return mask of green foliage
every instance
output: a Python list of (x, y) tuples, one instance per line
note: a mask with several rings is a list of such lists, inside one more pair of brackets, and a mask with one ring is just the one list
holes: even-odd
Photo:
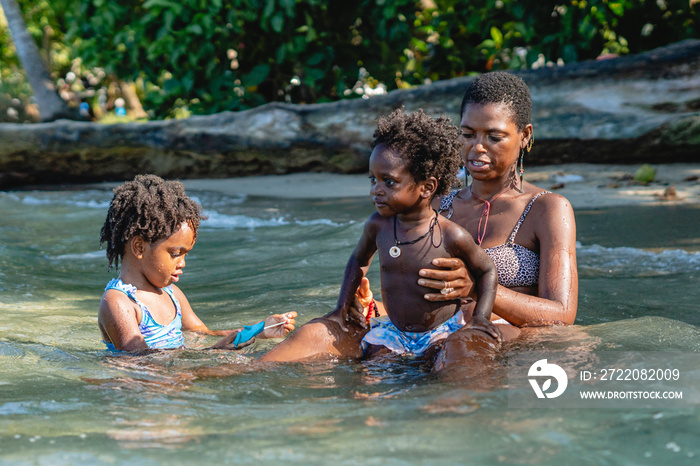
[[(32, 116), (27, 114), (27, 108), (31, 109), (31, 98), (32, 94), (31, 87), (15, 53), (10, 31), (6, 24), (6, 20), (0, 8), (0, 122), (23, 122), (32, 120)], [(20, 1), (29, 32), (40, 45), (43, 41), (44, 36), (52, 33), (51, 25), (55, 23), (53, 11), (47, 1), (40, 0)], [(45, 58), (50, 58), (47, 53)]]
[[(55, 11), (55, 3), (47, 0), (19, 0), (19, 4), (29, 32), (36, 42), (58, 88), (70, 105), (77, 106), (86, 89), (81, 77), (90, 75), (90, 71), (83, 68), (79, 59), (75, 57), (73, 47), (63, 41), (63, 28)], [(0, 9), (0, 122), (25, 122), (38, 121), (39, 114), (33, 103), (31, 87), (24, 70), (18, 60), (10, 32), (4, 16)]]
[[(140, 98), (153, 118), (251, 108), (270, 101), (309, 103), (358, 97), (492, 69), (513, 69), (546, 66), (594, 58), (604, 54), (636, 53), (690, 37), (700, 37), (697, 3), (686, 0), (356, 0), (126, 0), (26, 0), (24, 5), (50, 5), (55, 17), (49, 21), (64, 33), (63, 42), (85, 67), (103, 67), (108, 76), (140, 83)], [(33, 32), (41, 31), (42, 20), (28, 19)], [(10, 60), (1, 56), (3, 71)]]

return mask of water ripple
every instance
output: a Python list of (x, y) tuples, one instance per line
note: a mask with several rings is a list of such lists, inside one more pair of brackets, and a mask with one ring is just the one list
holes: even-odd
[(617, 276), (655, 276), (675, 274), (695, 273), (700, 271), (700, 253), (681, 250), (677, 249), (655, 252), (629, 247), (619, 247), (609, 248), (594, 244), (587, 247), (577, 243), (577, 258), (581, 272), (596, 272), (611, 273)]

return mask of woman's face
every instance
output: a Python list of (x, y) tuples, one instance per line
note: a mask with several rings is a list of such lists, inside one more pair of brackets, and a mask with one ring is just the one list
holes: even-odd
[(462, 155), (470, 175), (476, 180), (482, 180), (499, 179), (509, 175), (513, 171), (518, 159), (521, 148), (525, 146), (532, 130), (532, 125), (526, 126), (523, 131), (519, 131), (513, 119), (511, 109), (505, 104), (486, 103), (488, 104), (468, 104), (465, 108), (461, 122), (461, 138), (464, 143)]

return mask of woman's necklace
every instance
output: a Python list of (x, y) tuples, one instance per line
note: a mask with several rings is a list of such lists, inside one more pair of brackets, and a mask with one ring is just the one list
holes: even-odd
[[(492, 197), (489, 201), (482, 198), (475, 194), (470, 185), (470, 192), (473, 197), (478, 200), (484, 203), (484, 207), (481, 214), (477, 234), (477, 244), (480, 246), (485, 236), (486, 232), (486, 228), (490, 211), (491, 205), (498, 197), (514, 188), (513, 184), (511, 186)], [(482, 228), (482, 220), (483, 222), (483, 231)]]
[(435, 217), (431, 220), (430, 224), (429, 229), (425, 234), (414, 240), (410, 241), (402, 242), (398, 241), (397, 236), (396, 228), (397, 222), (397, 218), (398, 217), (394, 216), (394, 237), (395, 245), (389, 249), (389, 255), (394, 258), (398, 258), (401, 254), (401, 249), (397, 246), (404, 245), (408, 245), (413, 244), (425, 238), (433, 232), (435, 226), (438, 222), (438, 213), (439, 212), (435, 211)]

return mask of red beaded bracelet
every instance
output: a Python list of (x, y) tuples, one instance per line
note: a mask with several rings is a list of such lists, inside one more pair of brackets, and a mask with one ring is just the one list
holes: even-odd
[(376, 304), (374, 300), (373, 299), (369, 305), (369, 307), (368, 312), (366, 318), (366, 322), (369, 323), (371, 318), (372, 318), (372, 314), (374, 314), (374, 317), (379, 317), (379, 312)]

